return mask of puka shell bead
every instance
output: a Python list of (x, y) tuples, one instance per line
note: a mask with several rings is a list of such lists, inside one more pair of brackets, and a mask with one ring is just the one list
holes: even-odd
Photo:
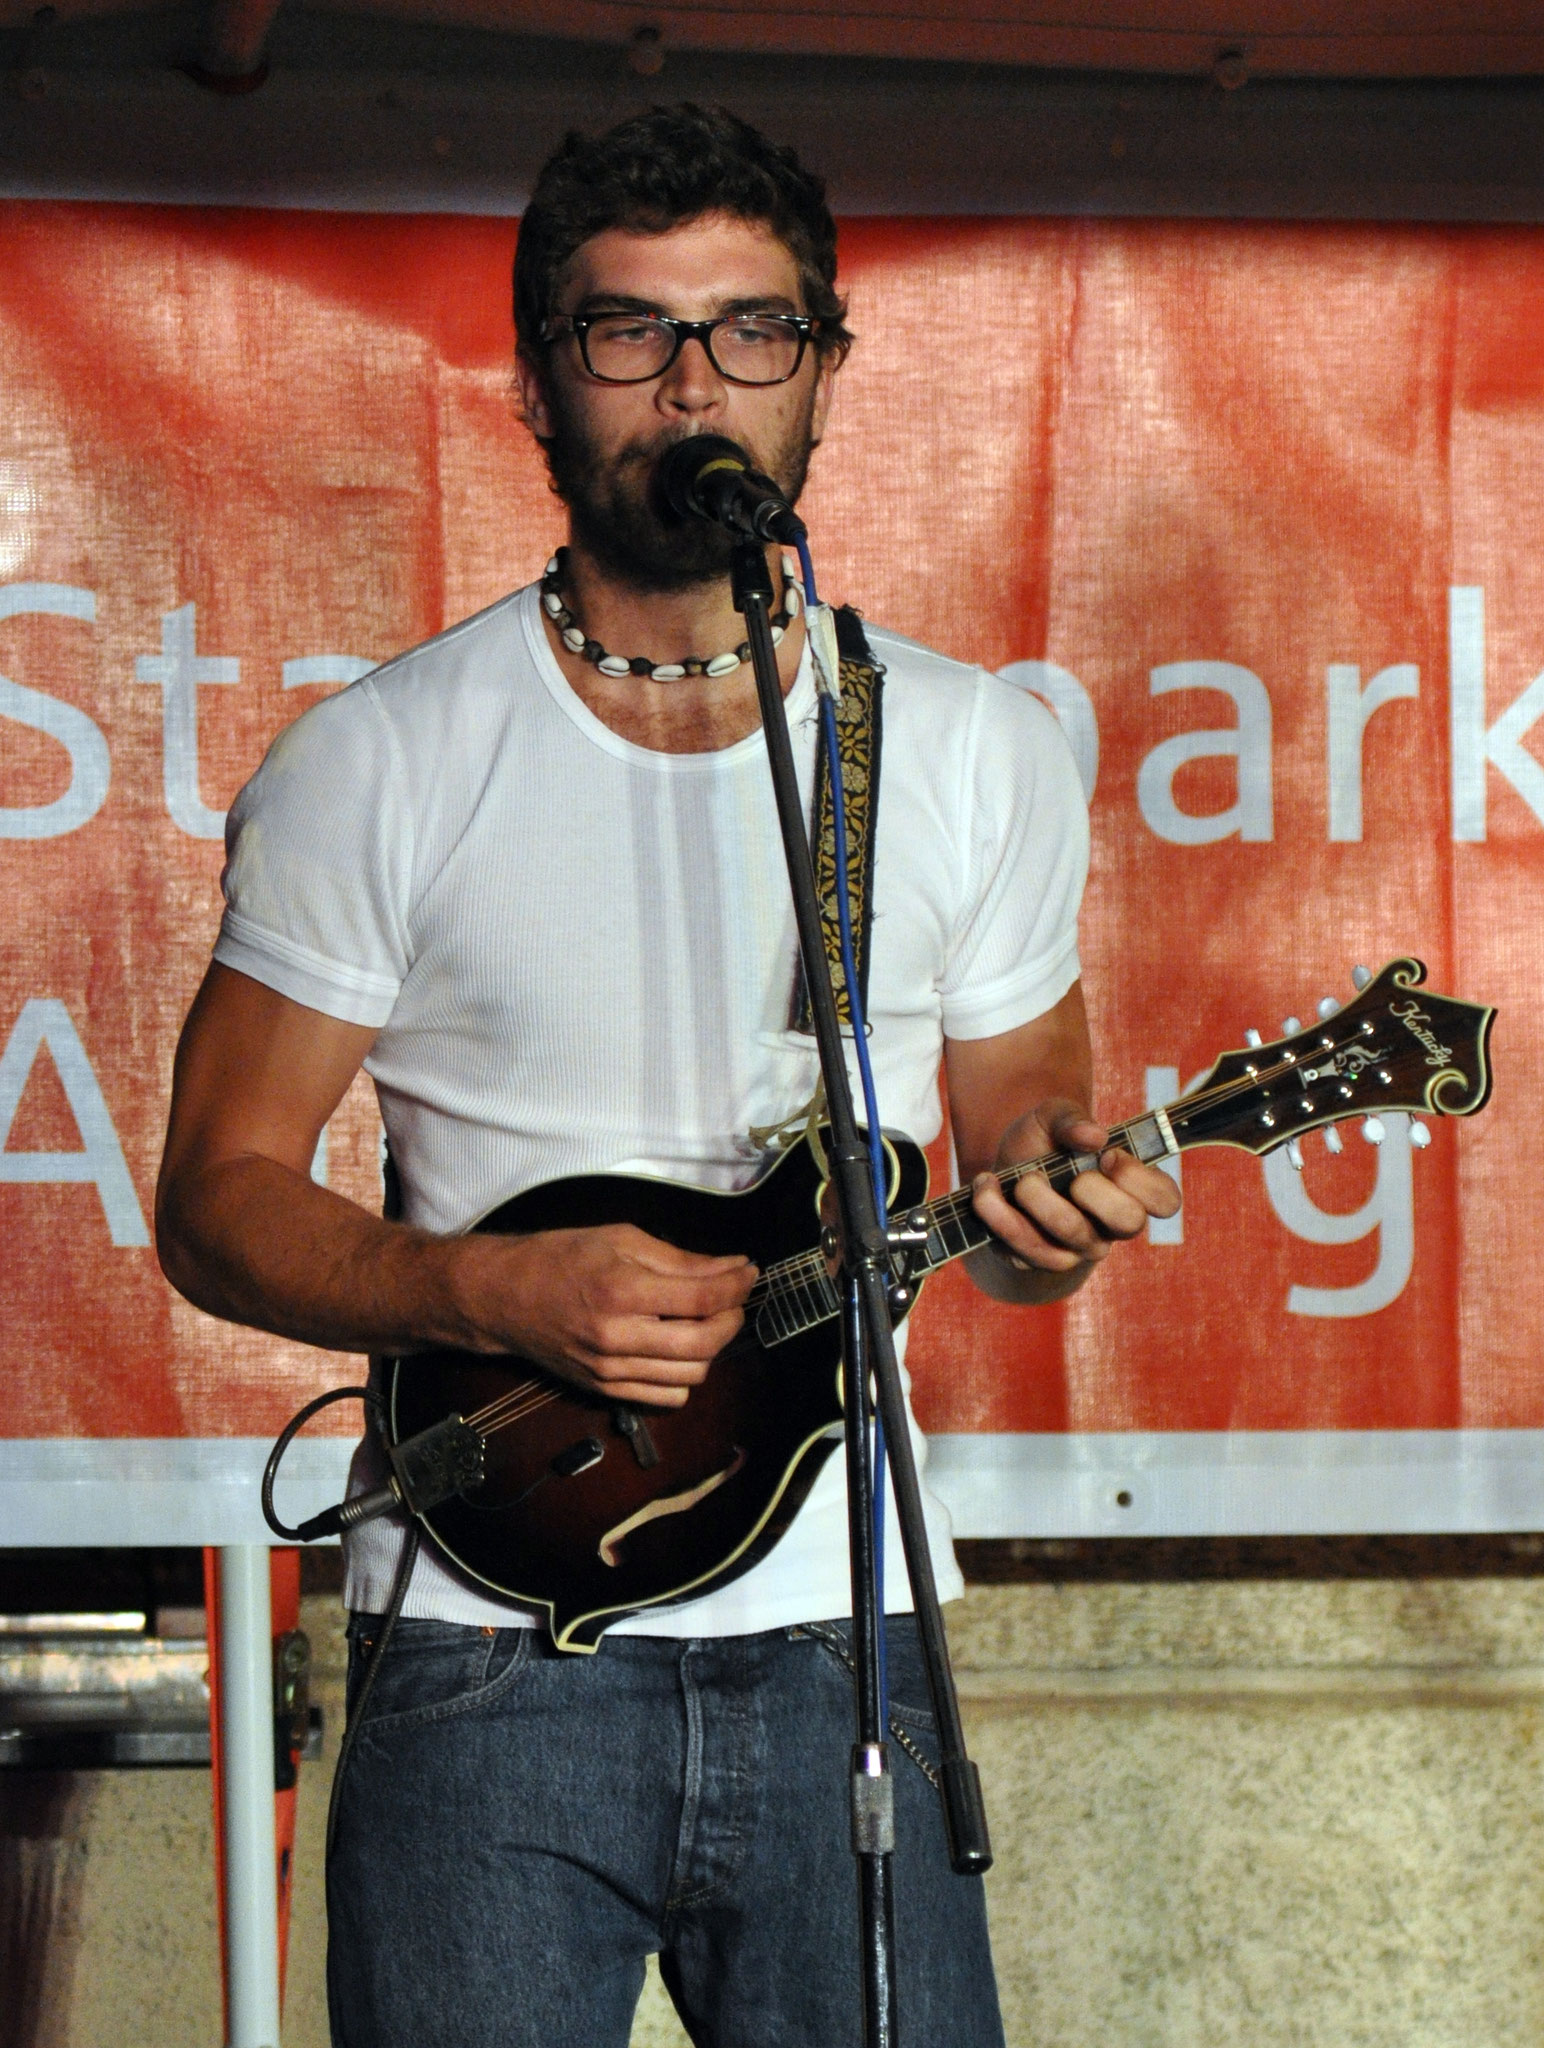
[(596, 665), (600, 672), (613, 677), (627, 676), (630, 672), (630, 663), (625, 657), (608, 655), (601, 658)]
[(663, 682), (684, 678), (686, 672), (684, 666), (679, 664), (662, 664), (654, 667), (650, 673), (653, 680)]
[(546, 565), (545, 575), (550, 577), (559, 574), (560, 565), (559, 558), (555, 555)]
[(543, 594), (542, 603), (549, 616), (556, 618), (564, 608), (561, 597), (555, 592), (550, 591)]
[(785, 634), (785, 629), (781, 626), (773, 626), (771, 629), (771, 636), (774, 646), (781, 644)]
[(802, 599), (802, 593), (799, 586), (795, 583), (790, 582), (785, 591), (784, 607), (790, 620), (796, 616), (799, 610)]
[(571, 652), (582, 653), (585, 645), (586, 636), (581, 630), (575, 627), (571, 627), (564, 630), (561, 636), (563, 643)]
[(710, 677), (715, 678), (729, 674), (741, 666), (740, 656), (730, 651), (713, 658), (706, 664), (705, 673)]

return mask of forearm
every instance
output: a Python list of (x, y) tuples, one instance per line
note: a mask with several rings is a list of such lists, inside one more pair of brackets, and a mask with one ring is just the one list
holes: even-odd
[(157, 1214), (157, 1246), (165, 1275), (191, 1302), (212, 1314), (331, 1350), (398, 1353), (446, 1343), (481, 1349), (464, 1307), (466, 1267), (475, 1240), (442, 1237), (384, 1221), (275, 1160), (254, 1154), (213, 1164), (162, 1187)]

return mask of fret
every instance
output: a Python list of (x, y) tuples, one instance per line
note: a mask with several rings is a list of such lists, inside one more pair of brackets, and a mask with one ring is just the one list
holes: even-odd
[(807, 1264), (803, 1256), (772, 1269), (767, 1275), (768, 1293), (766, 1304), (754, 1320), (758, 1340), (766, 1347), (787, 1341), (833, 1318), (840, 1310), (840, 1296), (823, 1263)]
[(1144, 1163), (1153, 1163), (1178, 1153), (1180, 1148), (1174, 1139), (1168, 1115), (1163, 1109), (1158, 1109), (1145, 1116), (1136, 1118), (1111, 1134), (1112, 1142), (1123, 1142), (1136, 1158)]
[(974, 1236), (966, 1219), (968, 1214), (974, 1222), (973, 1211), (963, 1211), (952, 1203), (940, 1219), (940, 1235), (943, 1241), (948, 1259), (957, 1258), (976, 1248), (980, 1240)]
[(941, 1223), (936, 1217), (930, 1223), (929, 1233), (924, 1244), (916, 1250), (914, 1256), (917, 1270), (929, 1272), (950, 1261), (953, 1255), (948, 1248)]
[(755, 1326), (758, 1339), (765, 1347), (784, 1341), (795, 1334), (788, 1302), (781, 1289), (770, 1293), (756, 1320)]

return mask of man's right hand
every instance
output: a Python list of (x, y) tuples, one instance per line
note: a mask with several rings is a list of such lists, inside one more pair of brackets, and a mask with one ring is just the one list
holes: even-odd
[(709, 1257), (677, 1249), (628, 1224), (500, 1237), (491, 1233), (448, 1238), (377, 1218), (310, 1179), (317, 1139), (373, 1042), (374, 1033), (301, 1006), (241, 974), (215, 965), (206, 978), (181, 1037), (157, 1208), (158, 1245), (166, 1274), (187, 1297), (211, 1313), (337, 1350), (394, 1354), (455, 1345), (488, 1354), (517, 1352), (609, 1401), (680, 1407), (739, 1329), (757, 1269), (744, 1257)]
[(476, 1233), (456, 1241), (454, 1294), (467, 1323), (466, 1347), (483, 1352), (515, 1351), (592, 1393), (617, 1402), (679, 1408), (744, 1322), (744, 1306), (758, 1268), (742, 1256), (712, 1257), (677, 1249), (628, 1223), (511, 1237)]

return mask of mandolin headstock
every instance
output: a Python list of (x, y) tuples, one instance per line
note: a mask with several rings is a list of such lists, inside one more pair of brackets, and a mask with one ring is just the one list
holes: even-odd
[(1427, 992), (1424, 964), (1412, 958), (1395, 959), (1365, 985), (1353, 1001), (1287, 1038), (1223, 1054), (1197, 1088), (1166, 1109), (1176, 1145), (1226, 1144), (1262, 1155), (1306, 1132), (1350, 1118), (1398, 1111), (1467, 1117), (1483, 1107), (1492, 1087), (1487, 1047), (1495, 1009)]

